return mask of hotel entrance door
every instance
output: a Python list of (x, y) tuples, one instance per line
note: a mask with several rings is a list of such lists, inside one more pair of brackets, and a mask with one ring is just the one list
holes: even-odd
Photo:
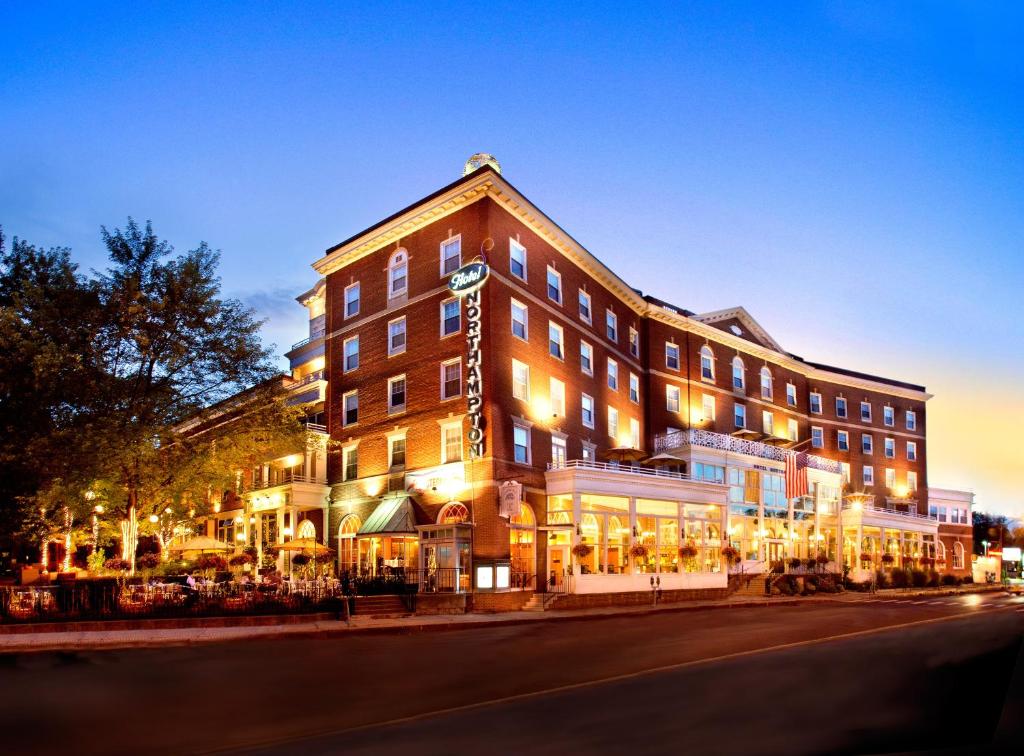
[(563, 590), (566, 580), (566, 576), (571, 569), (571, 563), (569, 559), (569, 549), (568, 545), (552, 544), (548, 548), (548, 586), (549, 590)]
[(785, 560), (785, 541), (781, 540), (766, 540), (766, 562), (770, 565), (774, 562)]

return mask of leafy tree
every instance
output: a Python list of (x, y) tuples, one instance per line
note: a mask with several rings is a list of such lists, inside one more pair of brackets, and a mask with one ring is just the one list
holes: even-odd
[(973, 551), (979, 555), (984, 553), (983, 541), (987, 541), (990, 547), (997, 544), (1010, 543), (1010, 522), (1007, 517), (983, 512), (974, 512), (972, 516), (973, 528)]

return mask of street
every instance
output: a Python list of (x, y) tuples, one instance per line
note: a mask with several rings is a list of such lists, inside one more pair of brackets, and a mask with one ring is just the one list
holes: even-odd
[[(965, 746), (987, 741), (997, 729), (1010, 679), (1020, 662), (1024, 599), (989, 593), (920, 600), (860, 600), (745, 609), (716, 609), (424, 633), (246, 642), (173, 648), (0, 656), (0, 718), (7, 753), (49, 753), (70, 748), (79, 753), (196, 753), (225, 749), (266, 753), (449, 753), (485, 747), (494, 753), (668, 753), (684, 746), (701, 753), (755, 753), (890, 752)], [(1024, 681), (1018, 667), (1013, 692), (1019, 702)], [(1008, 715), (1001, 734), (1020, 724)]]

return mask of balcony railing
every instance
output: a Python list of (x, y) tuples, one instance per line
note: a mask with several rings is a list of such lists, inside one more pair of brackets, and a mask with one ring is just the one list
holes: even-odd
[(293, 473), (286, 471), (274, 479), (254, 479), (249, 490), (255, 491), (293, 483), (308, 483), (326, 485), (327, 482), (325, 478)]
[(314, 432), (325, 433), (327, 432), (327, 427), (326, 425), (308, 422), (304, 424), (308, 431)]
[(299, 379), (292, 384), (289, 389), (294, 390), (315, 382), (322, 380), (324, 380), (324, 370), (321, 369)]
[(290, 351), (293, 351), (302, 347), (317, 339), (321, 338), (325, 335), (325, 331), (316, 331), (308, 337), (300, 341), (293, 344)]
[(612, 462), (602, 462), (587, 460), (578, 460), (574, 459), (561, 462), (552, 462), (547, 465), (547, 470), (576, 469), (592, 470), (622, 474), (641, 475), (649, 477), (664, 478), (682, 480), (692, 480), (691, 476), (682, 473), (670, 471), (658, 468), (624, 464)]
[(907, 518), (932, 522), (938, 522), (938, 518), (932, 516), (909, 511), (905, 511), (899, 510), (867, 504), (845, 504), (842, 511), (861, 511), (867, 513), (874, 513), (888, 515), (894, 515)]
[[(697, 446), (785, 462), (788, 450), (761, 442), (744, 439), (733, 436), (700, 429), (685, 429), (657, 435), (654, 443), (655, 452), (666, 452), (691, 446)], [(836, 461), (803, 452), (797, 452), (797, 466), (808, 467), (831, 473), (841, 474), (841, 464)]]

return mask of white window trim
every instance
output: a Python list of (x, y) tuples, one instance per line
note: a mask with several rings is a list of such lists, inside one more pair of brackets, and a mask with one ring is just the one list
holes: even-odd
[[(343, 373), (349, 373), (359, 369), (360, 363), (360, 354), (359, 335), (357, 334), (343, 341), (343, 350), (342, 355), (343, 369)], [(347, 346), (353, 342), (356, 344), (356, 366), (351, 368), (348, 367), (347, 350)]]
[[(871, 402), (861, 402), (859, 409), (859, 415), (861, 422), (865, 422), (869, 423), (873, 422), (873, 408)], [(865, 420), (863, 413), (863, 408), (866, 404), (868, 411), (867, 417)]]
[[(463, 382), (462, 357), (458, 357), (442, 361), (439, 368), (440, 384), (440, 389), (439, 393), (441, 402), (448, 401), (460, 398), (463, 394)], [(445, 397), (445, 382), (444, 378), (445, 374), (445, 367), (454, 364), (459, 364), (459, 394)]]
[[(513, 398), (529, 403), (531, 395), (531, 374), (530, 365), (514, 358), (512, 360), (512, 376)], [(516, 386), (515, 374), (517, 365), (525, 368), (526, 376), (526, 397), (519, 397), (515, 396), (515, 384)]]
[[(762, 432), (775, 436), (775, 428), (774, 413), (770, 410), (762, 410)], [(767, 430), (766, 426), (771, 426)]]
[[(811, 426), (811, 448), (822, 449), (824, 448), (825, 444), (824, 428), (821, 426)], [(815, 442), (815, 436), (816, 432), (820, 443), (816, 445)]]
[[(745, 366), (744, 362), (740, 356), (736, 355), (731, 362), (730, 388), (734, 391), (746, 391)], [(736, 372), (738, 366), (739, 372), (740, 385), (736, 387)]]
[(582, 299), (585, 298), (587, 302), (587, 317), (584, 317), (582, 311), (582, 307), (579, 308), (578, 313), (581, 321), (588, 325), (592, 325), (593, 315), (593, 299), (591, 294), (579, 288), (579, 293), (578, 302), (581, 303)]
[[(873, 440), (873, 436), (870, 434), (865, 434), (861, 433), (861, 442), (860, 446), (862, 454), (873, 454), (874, 447)], [(869, 448), (865, 448), (865, 440), (869, 441), (868, 442)]]
[[(528, 306), (514, 298), (510, 298), (510, 332), (514, 338), (517, 338), (528, 343), (529, 331), (529, 313)], [(518, 306), (523, 312), (523, 317), (524, 335), (521, 337), (516, 334), (514, 330), (515, 321), (513, 308)]]
[[(611, 438), (615, 439), (617, 445), (618, 434), (620, 430), (620, 414), (617, 408), (608, 405), (606, 413), (607, 429), (607, 435)], [(615, 419), (614, 426), (614, 433), (612, 427), (612, 419), (613, 415)]]
[[(822, 396), (820, 392), (809, 392), (809, 414), (822, 415), (823, 413), (823, 407)], [(814, 408), (814, 397), (817, 397), (817, 403), (818, 407), (816, 411)]]
[(439, 277), (442, 278), (451, 275), (452, 272), (446, 273), (444, 269), (445, 253), (445, 248), (453, 243), (457, 242), (459, 246), (458, 264), (456, 265), (455, 270), (462, 266), (461, 234), (457, 234), (447, 238), (439, 243)]
[[(564, 302), (564, 291), (561, 273), (552, 266), (548, 265), (545, 280), (545, 292), (547, 300), (556, 304), (561, 307)], [(558, 299), (552, 299), (550, 295), (548, 277), (553, 273), (558, 283)]]
[(798, 404), (798, 400), (796, 388), (796, 385), (791, 382), (787, 382), (786, 394), (787, 404), (795, 408)]
[[(594, 361), (595, 361), (593, 345), (586, 341), (581, 339), (581, 356), (581, 372), (589, 376), (594, 376)], [(588, 369), (583, 365), (582, 352), (585, 345), (589, 349), (590, 355), (590, 368)]]
[[(343, 305), (344, 312), (343, 315), (343, 319), (350, 319), (358, 316), (361, 308), (361, 290), (360, 281), (355, 281), (344, 288)], [(348, 297), (349, 291), (354, 288), (359, 288), (359, 296), (356, 300), (356, 311), (350, 315), (348, 312)]]
[[(459, 335), (462, 331), (462, 318), (461, 299), (457, 297), (450, 297), (442, 300), (439, 305), (439, 338), (444, 339)], [(459, 326), (457, 330), (446, 335), (444, 331), (445, 321), (445, 305), (452, 302), (456, 302), (458, 306), (459, 318)]]
[[(835, 413), (837, 418), (844, 419), (848, 419), (849, 415), (849, 401), (845, 397), (837, 396), (835, 399)], [(844, 413), (840, 415), (839, 408), (839, 402), (842, 401), (844, 408)]]
[(906, 456), (909, 461), (917, 461), (917, 443), (914, 441), (906, 441)]
[[(618, 362), (609, 356), (606, 360), (606, 385), (608, 389), (616, 392), (619, 390), (620, 378)], [(613, 364), (615, 368), (614, 372), (615, 382), (615, 387), (611, 386), (612, 368)]]
[[(849, 432), (845, 430), (838, 430), (837, 433), (837, 449), (840, 451), (849, 451)], [(846, 442), (846, 448), (844, 448), (840, 442), (841, 438), (845, 438)]]
[[(673, 384), (666, 384), (665, 388), (666, 404), (666, 412), (678, 413), (681, 412), (681, 391), (680, 387)], [(675, 409), (671, 408), (671, 400), (673, 396), (674, 391)]]
[[(864, 486), (874, 486), (875, 483), (873, 465), (862, 465), (862, 480)], [(870, 476), (870, 482), (867, 481)]]
[(707, 399), (710, 399), (711, 410), (711, 417), (704, 416), (704, 421), (710, 421), (714, 422), (716, 420), (717, 408), (717, 399), (714, 394), (702, 393), (702, 412), (704, 412)]
[[(709, 345), (705, 344), (701, 348), (699, 352), (699, 371), (702, 382), (712, 383), (716, 383), (716, 358), (713, 350)], [(705, 357), (708, 357), (709, 360), (711, 376), (709, 377), (704, 376), (703, 363)]]
[(460, 436), (460, 459), (455, 461), (462, 461), (465, 457), (463, 426), (463, 416), (461, 415), (456, 418), (447, 419), (438, 421), (440, 433), (440, 444), (441, 448), (440, 453), (441, 464), (448, 464), (447, 452), (446, 435), (447, 430), (451, 428), (457, 428)]
[(347, 482), (358, 479), (358, 457), (357, 460), (357, 465), (356, 476), (352, 478), (347, 477), (348, 461), (348, 457), (351, 452), (356, 452), (358, 455), (358, 440), (357, 442), (345, 445), (342, 449), (342, 482)]
[[(627, 350), (631, 356), (639, 359), (640, 353), (639, 333), (637, 329), (629, 325), (628, 332), (628, 339)], [(633, 348), (635, 342), (636, 350), (634, 353)], [(634, 340), (634, 334), (636, 338)]]
[[(527, 248), (514, 238), (509, 237), (509, 267), (510, 275), (524, 282), (528, 281), (528, 253)], [(520, 248), (523, 253), (523, 260), (522, 264), (523, 268), (523, 275), (519, 277), (512, 269), (512, 255), (514, 246)]]
[[(746, 405), (738, 402), (734, 404), (733, 420), (735, 429), (743, 429), (747, 428), (747, 419)], [(737, 409), (742, 407), (743, 421), (742, 425), (736, 425)]]
[[(566, 417), (567, 409), (567, 391), (565, 382), (551, 376), (549, 379), (549, 402), (551, 406), (552, 417)], [(556, 388), (560, 387), (561, 399), (561, 412), (556, 412), (555, 401)]]
[[(549, 357), (564, 361), (566, 356), (566, 344), (564, 328), (553, 320), (549, 320), (548, 336), (547, 343)], [(552, 327), (558, 332), (559, 336), (558, 342), (560, 349), (561, 356), (557, 356), (551, 353), (551, 347), (552, 341), (551, 337)]]
[[(596, 404), (593, 397), (585, 393), (581, 393), (581, 422), (583, 426), (594, 430), (596, 423)], [(589, 398), (591, 409), (591, 419), (589, 423), (586, 420), (583, 410), (584, 400)]]
[[(396, 415), (404, 413), (408, 404), (408, 392), (409, 386), (404, 373), (400, 375), (393, 376), (387, 379), (387, 407), (388, 415)], [(400, 408), (393, 408), (391, 403), (392, 389), (392, 384), (397, 380), (402, 380), (406, 382), (405, 389), (405, 401)]]
[[(610, 308), (606, 308), (605, 339), (617, 345), (618, 343), (618, 321), (617, 314)], [(609, 324), (612, 325), (615, 333), (614, 339), (608, 336)]]
[[(640, 383), (639, 376), (631, 371), (629, 374), (629, 383), (627, 391), (629, 401), (635, 404), (640, 404)], [(632, 395), (633, 393), (633, 386), (635, 380), (636, 386), (636, 398), (634, 399)]]
[[(408, 330), (406, 320), (406, 316), (402, 316), (388, 321), (386, 334), (387, 342), (387, 356), (390, 357), (399, 355), (406, 352), (408, 345)], [(401, 322), (403, 325), (404, 342), (399, 350), (393, 350), (391, 329), (392, 325)]]
[[(395, 440), (407, 440), (407, 428), (401, 428), (386, 434), (387, 444), (388, 466), (389, 469), (394, 467), (392, 452), (392, 445)], [(408, 446), (406, 449), (406, 454), (408, 454)], [(408, 459), (406, 459), (406, 464), (407, 466)]]
[[(681, 369), (681, 352), (677, 343), (670, 341), (665, 341), (665, 366), (667, 370), (671, 370), (678, 373)], [(669, 353), (670, 347), (674, 348), (676, 352), (676, 367), (671, 367), (669, 363)]]
[[(351, 427), (357, 425), (359, 421), (358, 418), (359, 411), (358, 402), (358, 390), (353, 390), (343, 393), (341, 405), (342, 411), (342, 427)], [(347, 422), (347, 398), (354, 395), (356, 396), (357, 406), (357, 418), (355, 422), (351, 423)]]
[[(896, 419), (895, 421), (896, 412), (895, 408), (890, 405), (883, 405), (883, 425), (886, 427), (895, 427)], [(891, 422), (886, 422), (886, 410), (891, 410)]]
[[(916, 411), (912, 410), (905, 410), (905, 429), (917, 431)], [(911, 423), (911, 418), (914, 420)]]
[[(890, 437), (886, 437), (883, 442), (883, 455), (888, 459), (896, 459), (896, 445), (895, 438)], [(889, 454), (890, 447), (892, 450), (892, 454)]]
[[(528, 423), (518, 419), (513, 419), (513, 453), (511, 462), (514, 464), (520, 464), (529, 466), (532, 465), (532, 423)], [(520, 462), (515, 459), (515, 429), (519, 428), (526, 432), (526, 462)]]
[[(397, 298), (408, 294), (409, 288), (409, 263), (411, 258), (408, 252), (405, 248), (397, 248), (389, 258), (386, 270), (386, 286), (389, 300)], [(404, 255), (404, 262), (400, 264), (405, 266), (405, 282), (401, 290), (392, 291), (392, 271), (398, 266), (394, 261), (400, 255)]]

